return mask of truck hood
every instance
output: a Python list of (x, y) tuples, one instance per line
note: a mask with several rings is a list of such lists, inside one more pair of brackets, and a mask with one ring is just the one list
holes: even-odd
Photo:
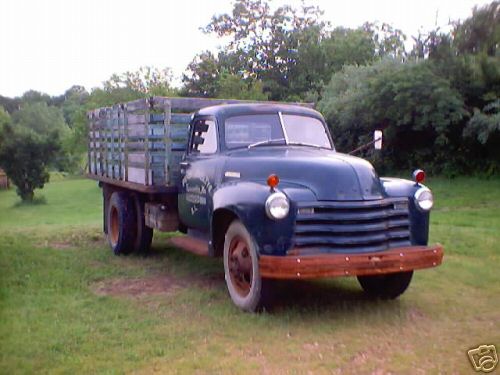
[(224, 168), (223, 179), (228, 180), (238, 179), (265, 182), (270, 174), (277, 174), (282, 182), (301, 185), (311, 190), (318, 200), (333, 201), (353, 201), (383, 199), (383, 188), (371, 164), (365, 160), (328, 150), (297, 146), (279, 146), (267, 147), (263, 146), (251, 149), (237, 150), (228, 153)]

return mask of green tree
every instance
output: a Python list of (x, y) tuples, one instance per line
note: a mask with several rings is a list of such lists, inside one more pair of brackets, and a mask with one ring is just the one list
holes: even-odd
[(60, 106), (62, 110), (64, 118), (69, 127), (72, 128), (75, 121), (75, 117), (85, 105), (89, 98), (89, 94), (83, 86), (75, 85), (66, 90), (65, 92), (61, 97), (61, 102)]
[(436, 75), (428, 63), (402, 63), (391, 60), (383, 60), (367, 67), (348, 66), (338, 73), (334, 74), (331, 81), (325, 89), (322, 100), (318, 106), (326, 116), (340, 149), (344, 151), (348, 151), (365, 142), (375, 129), (383, 129), (385, 134), (384, 167), (394, 169), (405, 169), (421, 165), (439, 169), (461, 154), (456, 150), (457, 144), (453, 140), (461, 134), (460, 124), (466, 114), (462, 98), (457, 91), (452, 88), (449, 81)]
[(473, 90), (469, 90), (465, 93), (467, 106), (470, 112), (470, 119), (466, 124), (463, 132), (464, 142), (472, 142), (469, 146), (474, 153), (475, 159), (488, 174), (500, 173), (500, 64), (496, 57), (488, 57), (483, 55), (473, 60), (475, 69)]
[[(260, 0), (237, 0), (234, 5), (232, 13), (214, 16), (211, 21), (203, 30), (207, 33), (212, 33), (221, 37), (229, 37), (230, 41), (224, 49), (223, 55), (218, 57), (219, 62), (225, 57), (224, 66), (230, 73), (239, 75), (245, 79), (256, 79), (262, 81), (265, 89), (270, 92), (271, 99), (283, 99), (290, 95), (289, 81), (292, 77), (292, 69), (297, 61), (297, 50), (302, 41), (307, 39), (312, 40), (307, 30), (323, 31), (325, 23), (320, 20), (322, 12), (316, 7), (304, 6), (297, 9), (289, 6), (283, 6), (272, 11), (268, 2)], [(213, 76), (213, 64), (208, 66), (211, 70)], [(197, 74), (201, 77), (206, 74)]]
[(263, 83), (257, 79), (249, 77), (244, 77), (238, 72), (237, 67), (238, 63), (233, 61), (235, 56), (220, 52), (217, 56), (207, 51), (195, 57), (188, 67), (188, 72), (183, 75), (184, 87), (180, 94), (191, 96), (196, 96), (218, 98), (247, 99), (250, 100), (266, 100), (269, 96), (264, 91)]
[(38, 103), (44, 103), (48, 105), (50, 105), (52, 100), (50, 96), (47, 94), (34, 90), (29, 90), (24, 93), (21, 98), (22, 103), (31, 103), (29, 104)]
[(184, 85), (182, 94), (187, 96), (216, 97), (218, 88), (218, 81), (223, 68), (221, 61), (210, 51), (206, 51), (195, 56), (195, 57), (188, 66), (185, 74), (184, 72), (182, 80)]
[(11, 118), (8, 112), (5, 111), (3, 107), (0, 106), (0, 132), (1, 132), (3, 128), (11, 123)]
[(54, 106), (49, 106), (43, 101), (36, 101), (23, 104), (19, 110), (12, 115), (12, 121), (13, 125), (16, 129), (30, 131), (38, 135), (43, 138), (50, 134), (57, 134), (57, 139), (59, 145), (56, 156), (50, 159), (51, 166), (59, 170), (71, 170), (73, 167), (73, 151), (67, 144), (71, 136), (71, 130), (66, 123), (61, 109)]
[(141, 94), (144, 96), (160, 95), (165, 96), (175, 96), (176, 92), (171, 85), (172, 76), (170, 68), (159, 69), (148, 66), (145, 66), (140, 68), (136, 71), (128, 71), (122, 74), (113, 74), (108, 80), (103, 83), (104, 89), (107, 92), (112, 92), (115, 90), (124, 88)]
[(5, 97), (0, 95), (0, 106), (4, 108), (4, 110), (10, 114), (11, 114), (17, 110), (18, 110), (21, 103), (21, 100), (18, 98), (13, 98)]
[(44, 135), (54, 131), (58, 132), (60, 136), (67, 135), (68, 127), (64, 120), (62, 112), (59, 108), (52, 106), (48, 106), (45, 102), (41, 101), (39, 102), (30, 102), (23, 104), (19, 110), (12, 115), (12, 120), (16, 127), (20, 127), (32, 130), (37, 134)]
[(489, 4), (482, 7), (473, 7), (472, 16), (461, 22), (456, 22), (453, 32), (453, 42), (456, 49), (460, 54), (474, 54), (483, 53), (492, 56), (496, 56), (498, 52), (500, 37), (500, 1), (494, 1)]
[(287, 88), (282, 96), (295, 100), (303, 100), (311, 95), (316, 98), (320, 97), (324, 84), (330, 80), (332, 74), (342, 69), (343, 65), (364, 65), (373, 61), (376, 56), (375, 44), (370, 33), (362, 28), (352, 29), (339, 27), (326, 34), (315, 28), (311, 28), (301, 32), (300, 40), (295, 64), (290, 69), (290, 73), (282, 84)]
[(17, 193), (23, 201), (32, 201), (34, 196), (34, 190), (37, 188), (43, 188), (44, 184), (49, 181), (48, 165), (54, 160), (60, 146), (58, 131), (52, 130), (49, 133), (42, 136), (27, 128), (14, 128), (10, 125), (6, 125), (0, 134), (0, 166), (17, 187)]
[(498, 138), (500, 134), (500, 99), (497, 100), (487, 105), (481, 110), (475, 108), (473, 115), (464, 131), (464, 136), (469, 137), (475, 137), (481, 144), (485, 145), (494, 137)]
[(363, 29), (370, 34), (374, 44), (376, 55), (381, 58), (390, 58), (401, 61), (405, 59), (407, 55), (405, 48), (406, 35), (399, 29), (395, 28), (389, 24), (385, 23), (372, 22), (368, 22), (363, 25)]
[(219, 53), (217, 57), (209, 53), (204, 53), (190, 64), (189, 70), (192, 74), (184, 80), (188, 92), (201, 92), (208, 96), (212, 96), (215, 90), (217, 80), (222, 71), (227, 71), (246, 80), (255, 79), (262, 82), (264, 89), (272, 100), (299, 100), (319, 96), (323, 85), (330, 80), (332, 74), (348, 64), (367, 64), (377, 58), (391, 57), (403, 60), (406, 55), (404, 45), (406, 37), (401, 31), (386, 24), (367, 23), (360, 28), (354, 29), (338, 27), (329, 32), (329, 24), (322, 19), (323, 12), (318, 7), (303, 5), (297, 8), (286, 5), (272, 10), (269, 2), (262, 0), (236, 0), (231, 13), (214, 16), (211, 21), (203, 30), (207, 33), (230, 39), (228, 43)]
[(263, 90), (262, 83), (258, 81), (252, 80), (246, 82), (239, 77), (231, 74), (223, 73), (217, 82), (217, 97), (224, 98), (250, 100), (267, 100), (268, 96)]

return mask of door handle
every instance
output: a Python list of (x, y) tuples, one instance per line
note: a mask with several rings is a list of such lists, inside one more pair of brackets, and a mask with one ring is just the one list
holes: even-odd
[(182, 161), (179, 163), (181, 168), (186, 168), (190, 166), (190, 163), (187, 161)]

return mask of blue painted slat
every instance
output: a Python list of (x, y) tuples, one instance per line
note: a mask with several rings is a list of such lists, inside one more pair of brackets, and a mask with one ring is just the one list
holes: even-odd
[(167, 126), (167, 134), (169, 138), (174, 139), (187, 139), (188, 135), (188, 130), (187, 126), (183, 127), (177, 126)]
[[(188, 124), (191, 120), (191, 114), (177, 113), (172, 113), (171, 116), (170, 123), (173, 124)], [(154, 123), (163, 123), (165, 117), (164, 114), (150, 114), (150, 121)]]
[(173, 113), (172, 115), (171, 113), (171, 118), (170, 123), (173, 124), (189, 124), (191, 120), (191, 116), (193, 115), (189, 114)]
[(164, 114), (150, 114), (150, 121), (153, 122), (159, 122), (163, 123), (165, 117)]

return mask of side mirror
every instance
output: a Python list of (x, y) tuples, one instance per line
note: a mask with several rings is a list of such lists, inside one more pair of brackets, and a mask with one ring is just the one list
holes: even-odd
[(381, 130), (375, 130), (374, 133), (374, 141), (373, 139), (375, 149), (377, 150), (381, 150), (382, 148), (382, 143), (383, 135)]

